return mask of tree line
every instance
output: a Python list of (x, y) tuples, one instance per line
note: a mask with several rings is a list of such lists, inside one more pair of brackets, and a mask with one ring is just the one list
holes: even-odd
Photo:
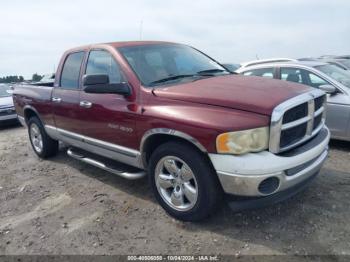
[[(25, 81), (23, 76), (12, 75), (14, 76), (8, 76), (0, 77), (0, 83), (16, 83)], [(39, 81), (41, 80), (43, 76), (36, 73), (32, 75), (32, 81)]]

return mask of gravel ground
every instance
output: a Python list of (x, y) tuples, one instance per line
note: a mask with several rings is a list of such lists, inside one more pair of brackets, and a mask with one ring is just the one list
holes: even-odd
[(44, 161), (36, 157), (29, 144), (26, 128), (17, 127), (0, 128), (0, 254), (132, 254), (228, 254), (238, 256), (248, 254), (350, 254), (350, 143), (336, 141), (331, 142), (330, 156), (320, 174), (307, 190), (287, 201), (267, 208), (235, 213), (225, 206), (212, 217), (202, 223), (185, 223), (177, 221), (166, 215), (154, 200), (146, 179), (135, 181), (128, 181), (68, 157), (63, 148), (57, 157)]

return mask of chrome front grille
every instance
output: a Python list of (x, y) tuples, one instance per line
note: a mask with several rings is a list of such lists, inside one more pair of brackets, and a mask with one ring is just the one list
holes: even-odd
[(270, 135), (269, 150), (274, 153), (279, 153), (293, 148), (310, 139), (318, 133), (322, 128), (324, 124), (325, 110), (326, 97), (325, 93), (316, 89), (288, 100), (277, 106), (274, 110), (271, 117)]

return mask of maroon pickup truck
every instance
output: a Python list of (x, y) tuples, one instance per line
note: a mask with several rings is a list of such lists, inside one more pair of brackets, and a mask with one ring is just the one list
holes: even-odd
[(54, 84), (18, 85), (14, 91), (14, 102), (20, 121), (28, 127), (30, 141), (35, 152), (41, 158), (53, 157), (58, 151), (58, 140), (68, 145), (67, 154), (72, 157), (128, 179), (136, 179), (148, 175), (151, 187), (161, 206), (171, 215), (181, 220), (193, 221), (205, 218), (227, 197), (232, 208), (238, 209), (274, 203), (292, 195), (304, 188), (317, 174), (327, 156), (329, 132), (324, 123), (324, 111), (326, 96), (322, 91), (311, 89), (305, 86), (281, 81), (235, 75), (211, 58), (199, 51), (186, 45), (164, 42), (119, 42), (78, 47), (64, 53), (57, 71)]

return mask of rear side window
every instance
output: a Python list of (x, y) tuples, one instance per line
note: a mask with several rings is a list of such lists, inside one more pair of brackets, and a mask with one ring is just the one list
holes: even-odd
[(243, 75), (248, 76), (257, 76), (269, 78), (274, 78), (274, 68), (258, 68), (260, 69), (256, 69), (244, 72)]
[(109, 77), (110, 83), (114, 84), (123, 82), (125, 81), (121, 73), (121, 71), (119, 66), (115, 60), (109, 52), (101, 50), (94, 50), (90, 52), (86, 69), (86, 74), (92, 74), (90, 75), (101, 74), (108, 75)]
[(65, 89), (78, 89), (79, 85), (79, 78), (81, 66), (84, 56), (84, 52), (78, 52), (68, 55), (68, 56), (64, 64), (61, 76), (60, 84), (61, 82), (61, 87)]

